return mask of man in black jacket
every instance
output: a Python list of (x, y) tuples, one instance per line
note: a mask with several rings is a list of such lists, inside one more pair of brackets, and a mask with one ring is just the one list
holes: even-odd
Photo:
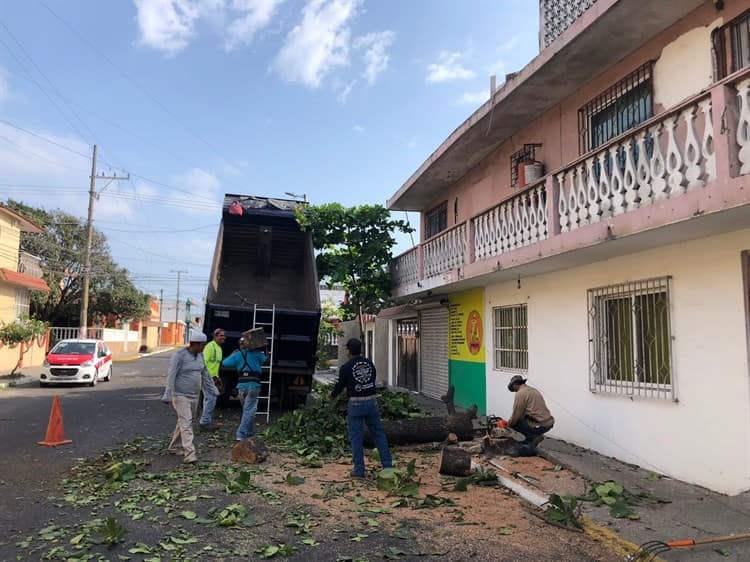
[(360, 340), (352, 338), (345, 344), (350, 360), (339, 369), (339, 378), (330, 397), (335, 398), (345, 387), (349, 398), (348, 411), (348, 432), (352, 452), (354, 468), (350, 474), (355, 478), (365, 478), (364, 450), (363, 446), (364, 432), (364, 424), (366, 423), (375, 444), (379, 452), (383, 468), (388, 468), (392, 466), (392, 458), (389, 450), (386, 436), (383, 429), (375, 393), (376, 370), (374, 365), (369, 359), (361, 356), (362, 344)]

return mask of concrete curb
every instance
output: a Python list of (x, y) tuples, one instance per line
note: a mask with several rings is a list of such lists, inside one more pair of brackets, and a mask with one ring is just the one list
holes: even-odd
[(0, 390), (6, 390), (18, 387), (28, 386), (38, 382), (38, 378), (33, 377), (29, 376), (24, 376), (17, 379), (4, 382), (0, 382)]
[(138, 354), (132, 357), (116, 358), (113, 359), (113, 362), (117, 363), (130, 362), (146, 357), (163, 353), (174, 350), (179, 348), (175, 347), (169, 347), (171, 348), (161, 349), (153, 352), (142, 354)]

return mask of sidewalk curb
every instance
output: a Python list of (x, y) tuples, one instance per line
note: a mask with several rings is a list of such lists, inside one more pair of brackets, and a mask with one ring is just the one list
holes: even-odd
[(165, 349), (161, 349), (153, 352), (143, 354), (139, 354), (135, 356), (131, 357), (121, 358), (114, 358), (112, 362), (119, 363), (130, 362), (146, 357), (163, 353), (177, 349), (176, 347), (170, 347)]
[(15, 380), (7, 382), (0, 382), (0, 390), (7, 390), (19, 387), (29, 386), (34, 384), (38, 382), (38, 378), (33, 377), (29, 376), (25, 376)]

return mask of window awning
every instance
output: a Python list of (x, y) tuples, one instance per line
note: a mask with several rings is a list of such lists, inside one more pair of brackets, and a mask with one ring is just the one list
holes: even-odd
[(51, 290), (50, 289), (44, 280), (27, 274), (21, 273), (5, 268), (0, 268), (0, 281), (13, 285), (33, 290), (48, 292)]

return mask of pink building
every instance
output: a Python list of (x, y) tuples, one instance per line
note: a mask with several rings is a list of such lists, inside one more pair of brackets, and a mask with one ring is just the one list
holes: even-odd
[(540, 54), (491, 93), (490, 99), (454, 131), (387, 202), (390, 209), (421, 212), (421, 244), (393, 260), (394, 296), (405, 305), (386, 312), (390, 325), (389, 380), (437, 397), (453, 384), (459, 405), (479, 404), (481, 411), (508, 416), (513, 399), (505, 387), (511, 375), (520, 373), (544, 393), (557, 421), (551, 435), (680, 479), (734, 495), (750, 487), (750, 0), (577, 0), (540, 0)]

